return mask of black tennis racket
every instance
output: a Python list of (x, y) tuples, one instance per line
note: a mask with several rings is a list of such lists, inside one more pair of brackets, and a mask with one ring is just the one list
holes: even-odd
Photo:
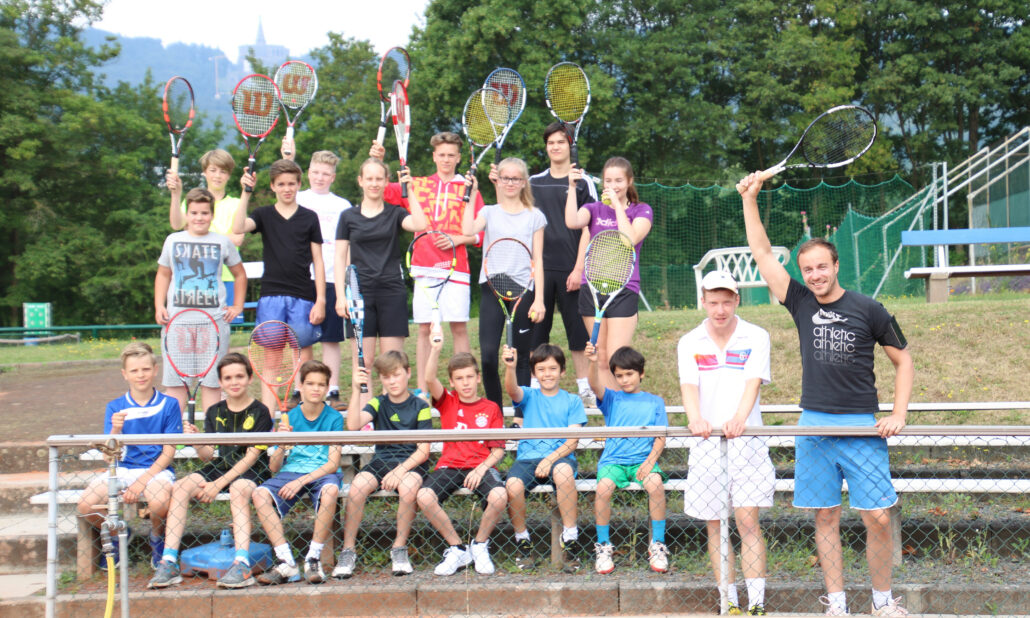
[(377, 87), (380, 99), (381, 109), (381, 118), (376, 141), (383, 146), (387, 127), (388, 110), (387, 105), (391, 103), (390, 95), (396, 81), (401, 81), (405, 89), (408, 88), (411, 68), (410, 58), (407, 51), (401, 47), (393, 47), (386, 52), (381, 59), (377, 72)]
[[(277, 85), (267, 75), (253, 74), (242, 79), (234, 89), (232, 100), (233, 117), (238, 129), (245, 139), (248, 149), (248, 171), (252, 174), (256, 174), (255, 165), (256, 154), (261, 144), (274, 128), (279, 120), (279, 110), (278, 101), (280, 96)], [(251, 193), (254, 188), (247, 186), (246, 190)]]
[[(359, 283), (358, 271), (355, 265), (351, 264), (346, 270), (345, 293), (347, 305), (357, 347), (357, 359), (359, 367), (365, 368), (363, 348), (364, 302)], [(361, 393), (368, 393), (367, 384), (363, 382), (360, 388)]]
[[(477, 90), (467, 99), (462, 118), (463, 130), (468, 140), (472, 164), (468, 173), (470, 178), (476, 171), (485, 154), (503, 137), (505, 128), (509, 123), (512, 112), (509, 100), (500, 90), (485, 87)], [(467, 203), (470, 199), (472, 188), (471, 183), (466, 189), (462, 200)], [(479, 155), (475, 156), (475, 146), (481, 149)]]
[(531, 250), (522, 242), (513, 238), (502, 238), (492, 242), (484, 254), (483, 266), (488, 284), (500, 303), (506, 319), (506, 343), (510, 348), (514, 348), (513, 331), (513, 317), (523, 297), (530, 288), (533, 278), (534, 267)]
[(187, 421), (191, 424), (195, 422), (196, 395), (204, 378), (215, 364), (218, 358), (219, 346), (219, 329), (213, 317), (204, 310), (193, 308), (178, 311), (170, 320), (165, 328), (164, 345), (165, 358), (187, 389)]
[[(406, 265), (416, 287), (422, 290), (431, 304), (431, 330), (433, 341), (438, 342), (442, 340), (441, 328), (442, 318), (439, 303), (440, 296), (455, 270), (457, 261), (457, 253), (456, 248), (450, 236), (442, 231), (431, 230), (417, 235), (409, 245), (406, 256)], [(447, 247), (441, 249), (440, 245)]]
[(515, 70), (508, 68), (498, 68), (489, 75), (483, 84), (484, 88), (492, 88), (501, 92), (507, 100), (510, 109), (507, 122), (496, 144), (494, 159), (495, 165), (500, 163), (503, 145), (511, 129), (523, 112), (526, 102), (526, 87), (522, 76)]
[(871, 112), (861, 107), (850, 105), (835, 106), (824, 112), (809, 124), (792, 151), (778, 164), (760, 173), (758, 177), (760, 181), (765, 181), (786, 169), (807, 167), (832, 168), (844, 166), (855, 161), (871, 148), (876, 138), (877, 130), (875, 119)]
[(545, 101), (553, 116), (564, 125), (570, 141), (570, 154), (571, 162), (578, 166), (578, 154), (577, 141), (582, 122), (590, 106), (591, 96), (589, 80), (580, 66), (570, 62), (562, 62), (551, 67), (545, 79)]
[[(636, 259), (636, 252), (629, 237), (616, 229), (601, 231), (592, 238), (585, 252), (584, 274), (591, 293), (595, 311), (594, 323), (591, 335), (591, 343), (596, 344), (599, 334), (601, 322), (604, 313), (616, 297), (625, 287), (633, 272)], [(601, 305), (601, 295), (607, 296)]]
[[(318, 87), (317, 75), (313, 67), (307, 63), (295, 59), (282, 64), (276, 72), (274, 81), (279, 91), (279, 103), (282, 107), (287, 124), (285, 137), (291, 141), (294, 137), (294, 127), (297, 119), (314, 98)], [(284, 151), (284, 155), (288, 156), (294, 153)], [(291, 110), (294, 114), (292, 120), (290, 116)]]
[(173, 172), (178, 173), (181, 148), (183, 137), (192, 124), (195, 115), (194, 98), (193, 90), (189, 82), (183, 77), (175, 76), (168, 80), (165, 87), (162, 103), (163, 116), (168, 130), (171, 143), (171, 160), (170, 167)]

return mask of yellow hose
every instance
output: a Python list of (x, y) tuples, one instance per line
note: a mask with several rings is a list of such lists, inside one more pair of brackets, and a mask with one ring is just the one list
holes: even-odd
[(112, 554), (107, 554), (106, 557), (108, 576), (108, 592), (105, 613), (105, 618), (112, 618), (115, 592), (116, 572), (114, 557)]

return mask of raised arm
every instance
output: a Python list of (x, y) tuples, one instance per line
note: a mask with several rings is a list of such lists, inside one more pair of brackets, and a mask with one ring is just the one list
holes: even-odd
[(248, 207), (251, 194), (246, 188), (255, 186), (255, 177), (248, 171), (244, 171), (241, 181), (241, 185), (244, 189), (241, 195), (239, 204), (234, 214), (232, 229), (233, 234), (245, 234), (256, 230), (256, 224), (253, 219), (247, 216)]
[(501, 359), (505, 366), (504, 388), (514, 404), (520, 403), (524, 397), (522, 387), (517, 384), (516, 368), (517, 358), (517, 350), (504, 345), (502, 349)]
[(367, 384), (369, 392), (372, 392), (372, 387), (367, 369), (363, 367), (358, 367), (352, 379), (352, 392), (346, 415), (346, 429), (349, 431), (359, 431), (363, 427), (373, 420), (373, 416), (362, 408), (360, 404), (361, 396), (360, 388), (362, 384)]
[(166, 184), (171, 194), (170, 198), (169, 221), (173, 230), (181, 230), (185, 225), (185, 218), (183, 214), (181, 205), (182, 187), (181, 179), (178, 174), (169, 168), (166, 173)]
[(740, 181), (736, 187), (742, 198), (744, 219), (748, 243), (753, 257), (763, 278), (768, 285), (770, 291), (782, 304), (785, 300), (790, 280), (790, 275), (772, 252), (772, 246), (761, 220), (758, 209), (757, 198), (762, 185), (757, 173), (752, 173)]
[(579, 207), (577, 196), (577, 181), (583, 178), (583, 172), (573, 164), (568, 177), (569, 181), (565, 212), (565, 218), (566, 226), (570, 229), (580, 229), (589, 225), (591, 218), (591, 214), (589, 210)]
[(424, 374), (426, 377), (426, 384), (432, 400), (436, 401), (442, 397), (445, 391), (444, 387), (437, 376), (440, 355), (443, 347), (443, 336), (437, 337), (430, 337), (430, 351), (424, 369)]

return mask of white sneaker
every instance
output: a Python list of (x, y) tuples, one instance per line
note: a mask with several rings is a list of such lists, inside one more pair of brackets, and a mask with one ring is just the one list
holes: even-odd
[(847, 608), (838, 606), (831, 603), (828, 596), (820, 596), (819, 600), (826, 608), (824, 615), (831, 616), (842, 616), (849, 615)]
[(668, 569), (668, 550), (665, 544), (657, 542), (652, 542), (649, 547), (648, 554), (649, 565), (651, 570), (660, 573), (665, 573)]
[(613, 545), (609, 543), (602, 544), (600, 543), (595, 543), (595, 569), (598, 574), (606, 574), (610, 573), (614, 570), (613, 553)]
[(892, 617), (909, 615), (909, 612), (904, 607), (900, 606), (901, 597), (890, 600), (887, 604), (879, 608), (873, 607), (871, 614), (874, 616), (888, 616)]
[(592, 390), (588, 386), (588, 388), (579, 391), (579, 396), (583, 403), (584, 407), (589, 408), (597, 408), (597, 403), (596, 396)]
[(391, 548), (392, 573), (396, 576), (400, 576), (413, 573), (413, 568), (410, 562), (407, 549), (406, 547)]
[(346, 579), (351, 577), (355, 569), (357, 556), (354, 548), (346, 548), (341, 551), (336, 565), (332, 573), (332, 577), (338, 579)]
[(467, 567), (473, 560), (469, 551), (461, 549), (459, 546), (450, 546), (445, 551), (443, 557), (443, 561), (435, 567), (434, 573), (439, 576), (450, 576), (457, 572), (458, 569)]
[(469, 552), (474, 562), (476, 572), (480, 574), (489, 575), (495, 573), (495, 568), (490, 556), (489, 551), (488, 541), (481, 543), (475, 542), (471, 543)]

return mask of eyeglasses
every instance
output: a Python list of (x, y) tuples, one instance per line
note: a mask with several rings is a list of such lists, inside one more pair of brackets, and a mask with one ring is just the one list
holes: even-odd
[(515, 185), (520, 184), (524, 182), (524, 178), (518, 177), (500, 177), (499, 180), (502, 184)]

